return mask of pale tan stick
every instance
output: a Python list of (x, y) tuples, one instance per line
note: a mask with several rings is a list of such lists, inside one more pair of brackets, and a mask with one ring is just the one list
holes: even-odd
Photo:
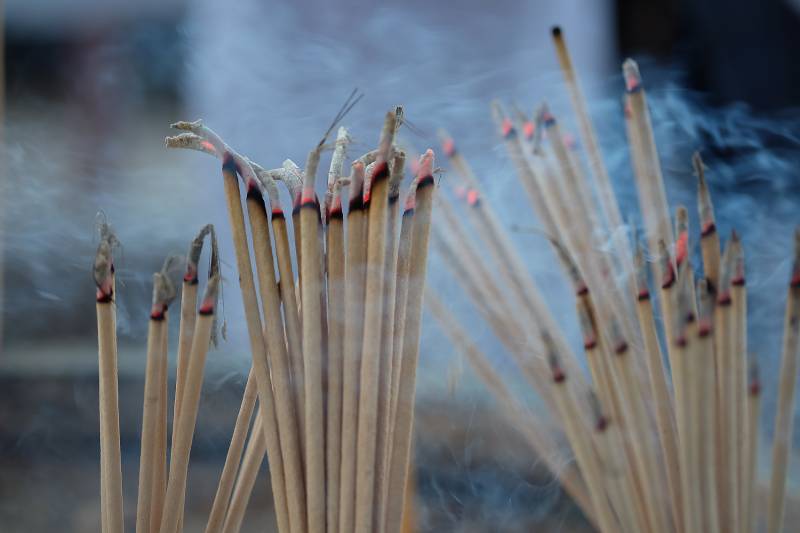
[(386, 499), (388, 495), (391, 433), (391, 385), (393, 350), (395, 334), (395, 316), (397, 280), (399, 199), (400, 187), (404, 177), (405, 153), (399, 150), (394, 156), (389, 183), (387, 229), (385, 257), (383, 266), (385, 281), (383, 289), (383, 298), (381, 328), (381, 346), (378, 391), (377, 437), (376, 450), (376, 491), (377, 507), (373, 525), (374, 530), (380, 531), (384, 528), (386, 513)]
[(623, 233), (617, 230), (624, 226), (612, 185), (600, 151), (596, 134), (589, 115), (585, 99), (582, 93), (563, 34), (559, 27), (553, 27), (552, 36), (560, 66), (569, 92), (572, 106), (578, 120), (582, 140), (586, 148), (592, 173), (595, 177), (601, 206), (613, 238), (615, 247), (623, 265), (628, 273), (633, 272), (631, 258), (631, 249)]
[[(177, 122), (174, 127), (191, 131), (193, 133), (166, 139), (167, 147), (186, 147), (195, 149), (199, 143), (204, 151), (223, 159), (223, 182), (227, 207), (236, 256), (249, 339), (260, 399), (259, 411), (266, 423), (263, 424), (268, 454), (272, 458), (270, 472), (271, 481), (279, 532), (286, 533), (293, 527), (293, 533), (302, 533), (305, 529), (304, 524), (290, 525), (289, 516), (306, 516), (298, 509), (296, 497), (291, 503), (293, 512), (289, 512), (283, 466), (275, 412), (271, 378), (268, 367), (249, 249), (247, 242), (244, 218), (237, 175), (237, 167), (247, 174), (254, 174), (249, 164), (224, 144), (222, 140), (198, 121), (194, 123)], [(210, 148), (197, 140), (210, 143)], [(193, 132), (201, 132), (205, 139)]]
[[(279, 289), (275, 271), (271, 238), (264, 200), (257, 184), (249, 180), (246, 204), (251, 229), (254, 255), (257, 268), (258, 284), (263, 316), (263, 335), (270, 368), (280, 444), (288, 500), (303, 516), (296, 517), (300, 524), (304, 524), (305, 493), (298, 424), (294, 403), (295, 397), (291, 388), (291, 374), (283, 325)], [(269, 189), (271, 205), (278, 205), (277, 188)]]
[(738, 441), (742, 436), (734, 432), (738, 426), (736, 418), (735, 361), (733, 353), (733, 315), (731, 291), (732, 263), (730, 241), (726, 246), (722, 261), (715, 314), (715, 335), (716, 367), (718, 383), (718, 396), (717, 400), (720, 447), (719, 493), (720, 511), (720, 524), (723, 531), (737, 531), (739, 518), (738, 509), (739, 505), (734, 484), (736, 480)]
[(112, 249), (117, 242), (107, 225), (103, 224), (101, 228), (101, 240), (98, 248), (93, 271), (95, 281), (97, 285), (96, 306), (98, 337), (98, 351), (100, 406), (101, 481), (101, 522), (108, 533), (123, 533), (123, 503), (119, 419), (116, 320), (116, 299)]
[(641, 79), (637, 64), (632, 59), (627, 59), (622, 66), (633, 129), (634, 127), (638, 141), (631, 148), (639, 151), (638, 163), (633, 170), (643, 174), (637, 177), (638, 184), (646, 183), (647, 187), (640, 191), (640, 202), (651, 253), (657, 251), (658, 240), (663, 240), (667, 246), (671, 246), (674, 239), (659, 158), (653, 134), (651, 120)]
[(783, 346), (778, 395), (778, 403), (775, 419), (775, 428), (773, 440), (770, 489), (767, 510), (767, 533), (779, 533), (783, 525), (788, 461), (792, 438), (795, 389), (800, 351), (798, 344), (800, 337), (800, 230), (795, 230), (795, 256), (792, 269), (785, 314)]
[(733, 412), (731, 433), (737, 436), (733, 450), (732, 458), (734, 483), (734, 498), (737, 513), (736, 530), (740, 532), (746, 527), (744, 510), (746, 503), (744, 499), (744, 480), (746, 460), (745, 450), (746, 440), (742, 435), (747, 435), (747, 365), (747, 294), (745, 277), (743, 249), (738, 235), (733, 231), (731, 237), (731, 295), (732, 305), (731, 328), (731, 354), (733, 370), (732, 388)]
[(481, 234), (481, 238), (491, 249), (504, 276), (512, 282), (514, 288), (523, 295), (526, 308), (536, 322), (542, 323), (544, 328), (551, 332), (561, 353), (565, 355), (564, 363), (571, 374), (580, 375), (580, 364), (575, 353), (570, 348), (560, 328), (558, 328), (549, 308), (521, 258), (490, 204), (481, 197), (480, 187), (474, 174), (464, 158), (456, 149), (454, 142), (445, 132), (441, 132), (443, 150), (460, 176), (466, 180), (468, 185), (467, 200), (470, 206), (468, 212), (473, 219), (473, 225)]
[(325, 290), (322, 271), (323, 253), (320, 243), (322, 229), (320, 207), (314, 186), (321, 145), (310, 153), (306, 164), (304, 185), (299, 214), (300, 224), (301, 255), (303, 259), (300, 264), (302, 341), (304, 366), (305, 408), (305, 462), (308, 526), (308, 531), (324, 531), (326, 522), (325, 499), (325, 431), (322, 368), (325, 354), (323, 322), (325, 318), (322, 306)]
[(644, 517), (635, 507), (633, 495), (632, 476), (626, 475), (625, 471), (626, 463), (621, 449), (622, 445), (620, 431), (604, 413), (596, 396), (592, 391), (589, 398), (593, 413), (592, 423), (594, 428), (593, 433), (593, 439), (599, 462), (599, 469), (604, 481), (610, 502), (616, 512), (622, 532), (632, 532), (647, 530), (647, 525)]
[(424, 292), (433, 195), (435, 185), (432, 174), (433, 166), (433, 152), (429, 149), (422, 158), (417, 178), (417, 187), (415, 193), (416, 202), (411, 241), (409, 276), (407, 294), (402, 361), (399, 378), (395, 426), (395, 437), (393, 447), (393, 457), (390, 474), (390, 484), (387, 502), (387, 533), (397, 533), (401, 524), (404, 494), (410, 458), (411, 443), (413, 432), (413, 417), (415, 394), (416, 367), (419, 354), (419, 342), (421, 330), (422, 306)]
[(166, 489), (167, 475), (167, 432), (168, 368), (168, 347), (169, 325), (168, 315), (165, 311), (161, 333), (158, 354), (158, 374), (157, 378), (158, 390), (156, 433), (154, 441), (154, 462), (153, 485), (151, 493), (152, 500), (150, 522), (150, 531), (157, 531), (163, 511), (163, 501)]
[[(504, 415), (508, 411), (520, 415), (514, 419), (516, 428), (521, 431), (538, 455), (545, 463), (553, 475), (581, 509), (589, 520), (594, 520), (593, 511), (587, 490), (579, 472), (571, 462), (565, 469), (566, 458), (550, 435), (552, 428), (546, 427), (531, 413), (523, 413), (523, 408), (508, 389), (502, 379), (492, 367), (487, 357), (470, 339), (468, 332), (464, 330), (433, 290), (428, 288), (425, 294), (425, 304), (459, 352), (463, 353), (483, 383), (493, 394), (504, 409)], [(535, 431), (524, 431), (532, 425)]]
[(656, 424), (664, 462), (670, 497), (673, 523), (679, 530), (683, 520), (680, 490), (680, 471), (677, 454), (677, 446), (674, 415), (672, 409), (673, 404), (665, 372), (662, 353), (656, 330), (652, 305), (647, 280), (647, 272), (643, 251), (637, 246), (635, 261), (637, 274), (637, 309), (649, 382), (654, 401)]
[(339, 185), (337, 181), (328, 212), (327, 239), (328, 303), (329, 307), (328, 318), (328, 385), (326, 429), (326, 525), (328, 533), (336, 533), (339, 529), (339, 504), (340, 474), (342, 450), (342, 404), (343, 392), (342, 385), (343, 371), (345, 307), (345, 256), (344, 225)]
[(388, 217), (388, 199), (390, 151), (396, 127), (397, 116), (394, 110), (386, 114), (379, 144), (379, 151), (374, 168), (365, 185), (365, 200), (367, 215), (367, 244), (363, 341), (358, 406), (358, 429), (357, 446), (355, 532), (360, 533), (370, 533), (373, 529), (374, 510), (376, 510), (376, 448), (378, 441), (378, 413), (382, 324), (383, 320), (383, 299), (387, 285), (384, 273), (386, 262), (386, 248)]
[(597, 518), (601, 532), (606, 533), (614, 532), (619, 530), (618, 522), (612, 513), (603, 480), (599, 470), (598, 459), (591, 445), (591, 439), (585, 426), (584, 418), (578, 410), (575, 400), (566, 384), (567, 377), (560, 365), (559, 358), (552, 341), (545, 339), (545, 343), (548, 347), (549, 357), (552, 370), (552, 393), (558, 407), (557, 412), (590, 493), (594, 508), (594, 514)]
[[(206, 528), (204, 533), (221, 533), (233, 490), (247, 435), (248, 427), (253, 414), (257, 397), (257, 388), (254, 371), (251, 367), (244, 390), (241, 403), (234, 427), (224, 466), (220, 478)], [(263, 437), (263, 431), (259, 426), (258, 431), (252, 431), (266, 446)]]
[(162, 386), (159, 378), (162, 366), (161, 359), (167, 355), (161, 353), (166, 326), (166, 307), (159, 297), (160, 288), (166, 281), (160, 272), (153, 275), (153, 308), (150, 315), (148, 330), (144, 395), (142, 411), (141, 449), (140, 456), (136, 527), (138, 532), (149, 533), (152, 529), (151, 516), (153, 512), (155, 498), (159, 496), (153, 492), (155, 485), (154, 480), (159, 459), (157, 455), (158, 446), (159, 410), (159, 401)]
[(222, 533), (239, 533), (260, 467), (263, 462), (267, 449), (260, 415), (256, 415), (235, 485), (222, 529)]
[(347, 217), (347, 244), (345, 263), (345, 305), (343, 350), (341, 457), (340, 482), (339, 531), (343, 533), (354, 531), (355, 507), (356, 442), (357, 438), (359, 372), (363, 331), (364, 309), (364, 290), (366, 251), (366, 215), (363, 204), (364, 165), (356, 161), (352, 167), (349, 210)]
[(342, 402), (342, 389), (345, 307), (345, 246), (344, 223), (342, 209), (341, 187), (344, 179), (342, 175), (347, 146), (350, 141), (347, 130), (341, 126), (337, 133), (336, 144), (329, 169), (327, 189), (324, 206), (326, 229), (325, 235), (326, 243), (327, 299), (328, 303), (327, 324), (328, 337), (327, 348), (327, 380), (325, 444), (326, 490), (326, 529), (328, 533), (337, 533), (339, 525), (339, 509), (341, 454)]
[(695, 152), (692, 159), (694, 171), (698, 178), (698, 209), (701, 226), (701, 249), (703, 261), (704, 275), (711, 283), (712, 289), (716, 291), (719, 280), (720, 258), (720, 240), (716, 227), (714, 211), (707, 183), (705, 179), (705, 168), (699, 152)]
[(698, 401), (700, 411), (699, 430), (700, 435), (703, 502), (705, 513), (703, 526), (705, 531), (715, 532), (720, 531), (719, 502), (717, 483), (718, 473), (717, 443), (716, 438), (718, 426), (716, 412), (716, 384), (713, 336), (713, 312), (714, 300), (709, 288), (710, 281), (702, 279), (698, 281), (698, 299), (697, 358), (695, 369), (697, 373)]
[(760, 418), (761, 388), (757, 362), (754, 357), (751, 362), (747, 404), (747, 418), (748, 416), (746, 443), (744, 457), (745, 465), (743, 487), (744, 516), (742, 520), (742, 530), (746, 533), (753, 533), (756, 529), (756, 516), (754, 501), (756, 496), (756, 489), (758, 485), (757, 464), (760, 431), (759, 422)]
[(181, 411), (177, 435), (173, 439), (173, 462), (170, 466), (169, 476), (163, 509), (164, 509), (159, 531), (163, 533), (175, 533), (183, 507), (181, 503), (185, 497), (189, 458), (197, 417), (207, 354), (211, 340), (211, 335), (214, 324), (214, 316), (219, 285), (219, 276), (210, 278), (199, 310), (195, 328), (181, 407)]
[[(209, 224), (203, 227), (190, 245), (182, 287), (180, 317), (178, 345), (176, 364), (175, 394), (173, 412), (172, 434), (176, 435), (179, 418), (186, 371), (196, 319), (196, 313), (198, 289), (198, 264), (202, 251), (203, 243), (206, 235), (210, 235), (211, 245), (211, 267), (212, 273), (218, 271), (218, 255), (216, 239), (213, 225)], [(182, 530), (184, 514), (181, 510), (178, 531)], [(156, 532), (160, 518), (152, 531)], [(172, 448), (170, 454), (170, 463), (172, 452)]]

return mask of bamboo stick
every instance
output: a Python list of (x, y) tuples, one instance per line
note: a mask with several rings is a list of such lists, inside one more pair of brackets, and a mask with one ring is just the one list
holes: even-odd
[(107, 224), (101, 224), (101, 235), (93, 270), (94, 279), (97, 285), (96, 300), (96, 312), (97, 316), (100, 407), (101, 481), (101, 521), (107, 533), (123, 533), (123, 507), (118, 392), (115, 281), (112, 250), (119, 243)]
[(358, 408), (358, 392), (360, 377), (361, 346), (363, 334), (365, 265), (366, 259), (366, 214), (364, 210), (363, 197), (364, 165), (358, 161), (353, 164), (350, 182), (350, 199), (347, 217), (347, 245), (345, 261), (345, 317), (343, 348), (343, 374), (341, 467), (340, 474), (339, 532), (349, 532), (354, 530), (355, 510), (355, 497), (356, 451)]
[(167, 479), (167, 433), (168, 367), (168, 351), (169, 317), (165, 311), (163, 321), (163, 326), (160, 337), (157, 357), (158, 367), (157, 383), (158, 387), (157, 414), (156, 429), (154, 443), (154, 471), (152, 480), (153, 484), (151, 494), (152, 502), (150, 522), (150, 531), (156, 531), (163, 513), (163, 500), (165, 495)]
[[(225, 461), (204, 533), (220, 533), (229, 508), (235, 480), (240, 469), (240, 464), (247, 434), (257, 398), (257, 388), (254, 370), (252, 368), (249, 372)], [(259, 422), (259, 429), (254, 429), (253, 434), (260, 439), (264, 446), (263, 433)]]
[(387, 533), (396, 533), (399, 529), (401, 522), (403, 495), (406, 483), (413, 430), (413, 413), (415, 393), (416, 366), (419, 353), (419, 342), (426, 267), (434, 184), (432, 173), (433, 167), (433, 153), (430, 149), (422, 156), (416, 180), (414, 225), (412, 230), (409, 273), (409, 282), (407, 291), (402, 363), (400, 371), (397, 401), (395, 434), (387, 511)]
[(222, 533), (239, 533), (260, 467), (264, 459), (267, 449), (263, 429), (262, 418), (257, 414), (255, 418), (239, 472), (222, 529)]
[(741, 523), (743, 532), (750, 533), (755, 531), (757, 514), (755, 510), (756, 489), (759, 485), (757, 464), (760, 429), (759, 425), (761, 406), (761, 387), (757, 361), (754, 357), (751, 362), (748, 391), (747, 408), (748, 424), (744, 457), (745, 465), (743, 484), (743, 491), (744, 513)]
[(339, 503), (340, 473), (342, 450), (342, 389), (344, 345), (345, 301), (345, 244), (344, 223), (342, 210), (341, 189), (344, 154), (349, 138), (346, 129), (340, 128), (337, 137), (337, 142), (330, 168), (328, 182), (328, 195), (326, 195), (326, 257), (328, 301), (328, 384), (326, 430), (326, 527), (328, 533), (337, 533), (339, 525)]
[(719, 282), (720, 256), (720, 241), (716, 226), (714, 211), (707, 183), (705, 179), (705, 168), (699, 152), (695, 152), (692, 159), (694, 170), (698, 178), (698, 209), (701, 225), (701, 249), (705, 276), (711, 283), (711, 287), (714, 293)]
[(800, 339), (800, 230), (795, 230), (795, 255), (791, 275), (785, 313), (783, 345), (778, 396), (778, 403), (775, 418), (775, 429), (773, 440), (770, 488), (767, 509), (767, 533), (779, 533), (783, 525), (788, 461), (792, 438), (795, 389), (800, 350), (798, 347)]
[[(263, 319), (263, 335), (271, 374), (280, 445), (287, 493), (296, 499), (295, 505), (300, 513), (305, 506), (304, 486), (298, 420), (295, 414), (294, 395), (291, 386), (291, 374), (281, 311), (280, 296), (276, 275), (267, 215), (263, 197), (257, 183), (249, 179), (246, 204), (251, 230)], [(277, 189), (269, 186), (271, 205), (278, 205)], [(302, 517), (298, 517), (299, 523), (303, 523)]]
[(203, 379), (206, 358), (211, 340), (219, 283), (219, 276), (210, 278), (199, 310), (192, 345), (181, 407), (181, 413), (177, 435), (173, 439), (173, 462), (170, 466), (169, 476), (163, 509), (164, 509), (159, 531), (163, 533), (173, 533), (177, 528), (180, 518), (179, 513), (183, 510), (182, 502), (185, 496), (189, 457), (196, 421)]

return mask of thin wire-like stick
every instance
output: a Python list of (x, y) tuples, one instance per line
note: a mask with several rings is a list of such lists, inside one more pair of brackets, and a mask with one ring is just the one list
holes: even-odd
[[(221, 533), (228, 509), (237, 475), (239, 470), (248, 430), (257, 398), (257, 388), (254, 371), (251, 367), (246, 383), (225, 461), (204, 533)], [(262, 431), (260, 430), (255, 433), (264, 443)]]
[(93, 270), (94, 279), (97, 286), (96, 297), (96, 309), (97, 317), (100, 407), (101, 483), (101, 520), (107, 533), (123, 533), (123, 508), (119, 416), (116, 321), (116, 301), (115, 282), (112, 250), (118, 242), (108, 226), (104, 223), (101, 227), (101, 239), (98, 247)]
[(200, 398), (206, 358), (211, 340), (211, 336), (214, 325), (214, 317), (220, 278), (215, 276), (209, 279), (198, 313), (181, 407), (181, 413), (177, 435), (173, 436), (173, 462), (170, 467), (167, 489), (164, 499), (164, 509), (159, 531), (163, 533), (171, 533), (176, 531), (183, 507), (182, 503), (185, 497), (189, 458), (194, 433)]
[(222, 533), (239, 533), (260, 467), (264, 459), (266, 451), (266, 442), (264, 436), (262, 418), (257, 414), (255, 418), (239, 472), (222, 529)]
[(775, 427), (773, 440), (770, 488), (767, 509), (767, 533), (779, 533), (783, 526), (788, 459), (791, 447), (792, 437), (795, 389), (798, 365), (800, 336), (800, 228), (795, 233), (795, 249), (785, 313), (783, 345), (778, 396), (778, 403), (775, 418)]
[(433, 165), (433, 152), (429, 149), (422, 157), (416, 179), (414, 225), (412, 231), (409, 274), (409, 281), (407, 290), (402, 362), (400, 371), (395, 424), (395, 433), (387, 511), (387, 533), (397, 533), (401, 525), (404, 494), (410, 459), (411, 439), (413, 431), (413, 413), (415, 394), (416, 367), (419, 354), (419, 342), (421, 330), (422, 306), (425, 283), (428, 243), (430, 232), (433, 195), (435, 183), (432, 175)]

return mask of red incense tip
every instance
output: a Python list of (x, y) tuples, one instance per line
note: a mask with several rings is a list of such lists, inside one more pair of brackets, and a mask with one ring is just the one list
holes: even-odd
[(649, 299), (650, 298), (650, 294), (648, 288), (644, 288), (639, 290), (637, 297), (638, 301), (645, 301)]
[(215, 302), (213, 298), (207, 298), (203, 300), (203, 301), (198, 311), (199, 315), (210, 315), (214, 314)]
[(707, 220), (702, 223), (701, 230), (701, 237), (706, 237), (714, 234), (716, 230), (715, 222), (712, 220)]
[(607, 417), (603, 415), (602, 415), (597, 418), (595, 426), (595, 430), (599, 432), (603, 432), (607, 429), (608, 425), (609, 422)]
[(688, 254), (688, 231), (682, 231), (678, 237), (676, 244), (676, 253), (675, 257), (677, 265), (681, 265), (686, 258)]
[(197, 283), (198, 279), (198, 272), (196, 266), (190, 263), (186, 265), (187, 267), (186, 271), (183, 277), (183, 281), (187, 283)]
[(641, 89), (642, 85), (641, 80), (641, 76), (636, 62), (628, 58), (623, 64), (623, 75), (624, 77), (626, 90), (630, 93)]
[(526, 121), (523, 125), (523, 131), (525, 138), (529, 140), (533, 138), (535, 133), (535, 123), (531, 121)]
[(217, 153), (216, 149), (212, 143), (206, 140), (203, 140), (199, 142), (203, 149), (212, 153), (212, 154), (216, 154)]
[(164, 303), (157, 303), (152, 305), (150, 316), (150, 320), (160, 321), (164, 320), (165, 316), (165, 312), (167, 311), (167, 305)]
[(433, 173), (434, 154), (433, 150), (429, 148), (421, 157), (419, 163), (419, 168), (417, 174), (418, 187), (420, 187), (428, 184), (428, 182), (433, 183), (433, 178), (432, 171)]
[(455, 195), (458, 200), (464, 200), (467, 198), (468, 190), (465, 186), (461, 185), (455, 187), (454, 192)]
[(103, 282), (102, 286), (97, 288), (96, 295), (96, 301), (99, 303), (110, 303), (113, 299), (113, 290), (111, 286), (110, 277), (108, 282)]
[(583, 342), (584, 344), (584, 349), (588, 351), (588, 350), (592, 350), (597, 347), (597, 343), (596, 338), (592, 335), (586, 335)]
[(471, 206), (475, 206), (479, 204), (480, 200), (479, 193), (475, 189), (471, 189), (467, 192), (466, 197), (467, 203)]
[(443, 151), (447, 157), (453, 157), (457, 152), (455, 144), (453, 138), (445, 138), (442, 142), (442, 147)]
[(505, 117), (502, 122), (501, 127), (501, 131), (503, 138), (508, 138), (512, 136), (515, 132), (512, 121), (507, 117)]

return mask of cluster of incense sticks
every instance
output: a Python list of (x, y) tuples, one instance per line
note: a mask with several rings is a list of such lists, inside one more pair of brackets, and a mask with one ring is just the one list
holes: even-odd
[(482, 198), (480, 183), (446, 131), (441, 133), (443, 149), (461, 183), (436, 206), (442, 223), (434, 224), (433, 243), (453, 274), (549, 411), (532, 413), (522, 405), (432, 288), (425, 293), (428, 308), (541, 458), (594, 525), (603, 532), (751, 532), (764, 522), (769, 533), (778, 533), (782, 528), (800, 337), (800, 232), (795, 237), (794, 263), (788, 284), (782, 360), (769, 488), (761, 488), (756, 463), (759, 434), (760, 385), (755, 358), (747, 353), (747, 294), (742, 243), (734, 230), (722, 251), (709, 190), (699, 154), (692, 161), (697, 175), (702, 274), (696, 272), (690, 260), (691, 242), (687, 208), (680, 207), (670, 216), (646, 96), (637, 66), (631, 59), (624, 62), (625, 122), (645, 233), (644, 243), (630, 243), (562, 33), (556, 27), (552, 35), (588, 160), (585, 166), (549, 108), (542, 104), (531, 118), (522, 113), (510, 118), (499, 103), (492, 103), (492, 116), (548, 242), (573, 288), (588, 376), (491, 206)]
[[(350, 136), (340, 127), (334, 144), (324, 201), (317, 200), (316, 174), (328, 137), (355, 101), (352, 94), (324, 137), (309, 154), (304, 171), (287, 159), (280, 168), (269, 170), (238, 153), (199, 121), (173, 124), (183, 133), (166, 139), (167, 147), (199, 150), (221, 159), (223, 183), (253, 361), (205, 533), (239, 532), (260, 465), (267, 458), (278, 530), (285, 533), (326, 532), (400, 532), (404, 517), (412, 438), (416, 372), (434, 187), (432, 150), (428, 150), (414, 166), (415, 174), (401, 200), (406, 155), (393, 142), (403, 115), (400, 106), (386, 114), (377, 149), (355, 159), (348, 175), (342, 175)], [(189, 459), (202, 385), (204, 365), (212, 332), (219, 272), (213, 268), (205, 296), (197, 310), (197, 263), (205, 234), (214, 232), (209, 226), (192, 244), (183, 285), (171, 449), (167, 448), (167, 307), (177, 292), (167, 276), (171, 263), (156, 275), (148, 342), (136, 528), (139, 533), (176, 533), (182, 530)], [(113, 275), (111, 256), (114, 240), (107, 231), (96, 262), (100, 367), (103, 531), (122, 532), (122, 504), (117, 410)], [(288, 225), (279, 196), (278, 181), (290, 189), (293, 225)], [(240, 178), (247, 192), (242, 200)], [(218, 262), (215, 243), (212, 266)]]

